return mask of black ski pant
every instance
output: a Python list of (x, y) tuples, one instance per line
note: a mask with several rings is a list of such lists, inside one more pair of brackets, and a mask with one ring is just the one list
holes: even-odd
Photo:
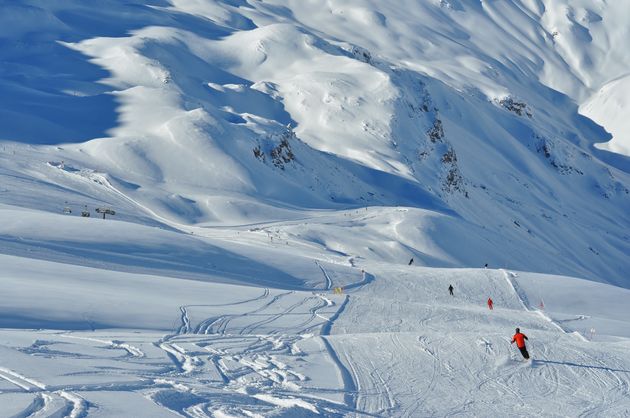
[(519, 347), (519, 349), (521, 353), (525, 359), (529, 359), (529, 354), (526, 348), (527, 347)]

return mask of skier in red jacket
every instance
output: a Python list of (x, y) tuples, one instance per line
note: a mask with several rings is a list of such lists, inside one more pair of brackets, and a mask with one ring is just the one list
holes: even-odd
[(493, 310), (493, 301), (489, 296), (487, 303), (490, 310)]
[(529, 354), (526, 348), (525, 341), (526, 340), (528, 340), (528, 337), (520, 332), (520, 328), (516, 328), (516, 332), (511, 342), (512, 345), (515, 341), (516, 343), (518, 348), (525, 359), (529, 359)]

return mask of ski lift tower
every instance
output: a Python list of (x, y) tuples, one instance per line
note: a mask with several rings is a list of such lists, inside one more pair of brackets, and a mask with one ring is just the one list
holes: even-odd
[(97, 213), (101, 213), (103, 215), (103, 219), (106, 219), (106, 215), (114, 215), (116, 214), (115, 211), (109, 208), (104, 207), (100, 207), (95, 210)]

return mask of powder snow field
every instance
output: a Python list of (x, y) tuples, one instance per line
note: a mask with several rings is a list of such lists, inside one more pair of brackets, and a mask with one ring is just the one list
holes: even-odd
[[(224, 417), (630, 416), (630, 174), (627, 114), (629, 8), (624, 1), (552, 0), (471, 1), (455, 0), (259, 0), (102, 0), (97, 7), (84, 1), (0, 0), (0, 417), (214, 417)], [(509, 342), (517, 325), (529, 336), (530, 363)], [(95, 208), (111, 208), (117, 213), (102, 220)]]

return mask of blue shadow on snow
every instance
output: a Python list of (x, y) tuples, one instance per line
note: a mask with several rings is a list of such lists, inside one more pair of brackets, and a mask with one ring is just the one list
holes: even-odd
[(565, 362), (549, 360), (533, 360), (532, 363), (533, 367), (537, 367), (541, 365), (557, 365), (583, 368), (603, 370), (606, 371), (613, 372), (630, 373), (630, 370), (625, 370), (612, 368), (603, 366), (591, 365), (587, 365), (570, 362)]
[[(3, 20), (10, 23), (4, 30), (10, 35), (0, 37), (0, 140), (46, 145), (83, 142), (95, 138), (107, 136), (107, 132), (118, 125), (118, 103), (110, 88), (100, 81), (110, 76), (109, 72), (90, 62), (90, 57), (68, 47), (62, 42), (75, 43), (98, 37), (124, 37), (133, 31), (149, 26), (165, 26), (195, 31), (209, 38), (219, 39), (232, 33), (234, 29), (218, 25), (209, 19), (166, 9), (171, 3), (161, 0), (117, 2), (104, 0), (99, 6), (99, 13), (94, 13), (92, 4), (74, 0), (61, 7), (42, 8), (16, 3), (1, 6), (6, 15), (20, 18)], [(253, 22), (241, 19), (233, 25), (243, 29), (253, 29)]]

